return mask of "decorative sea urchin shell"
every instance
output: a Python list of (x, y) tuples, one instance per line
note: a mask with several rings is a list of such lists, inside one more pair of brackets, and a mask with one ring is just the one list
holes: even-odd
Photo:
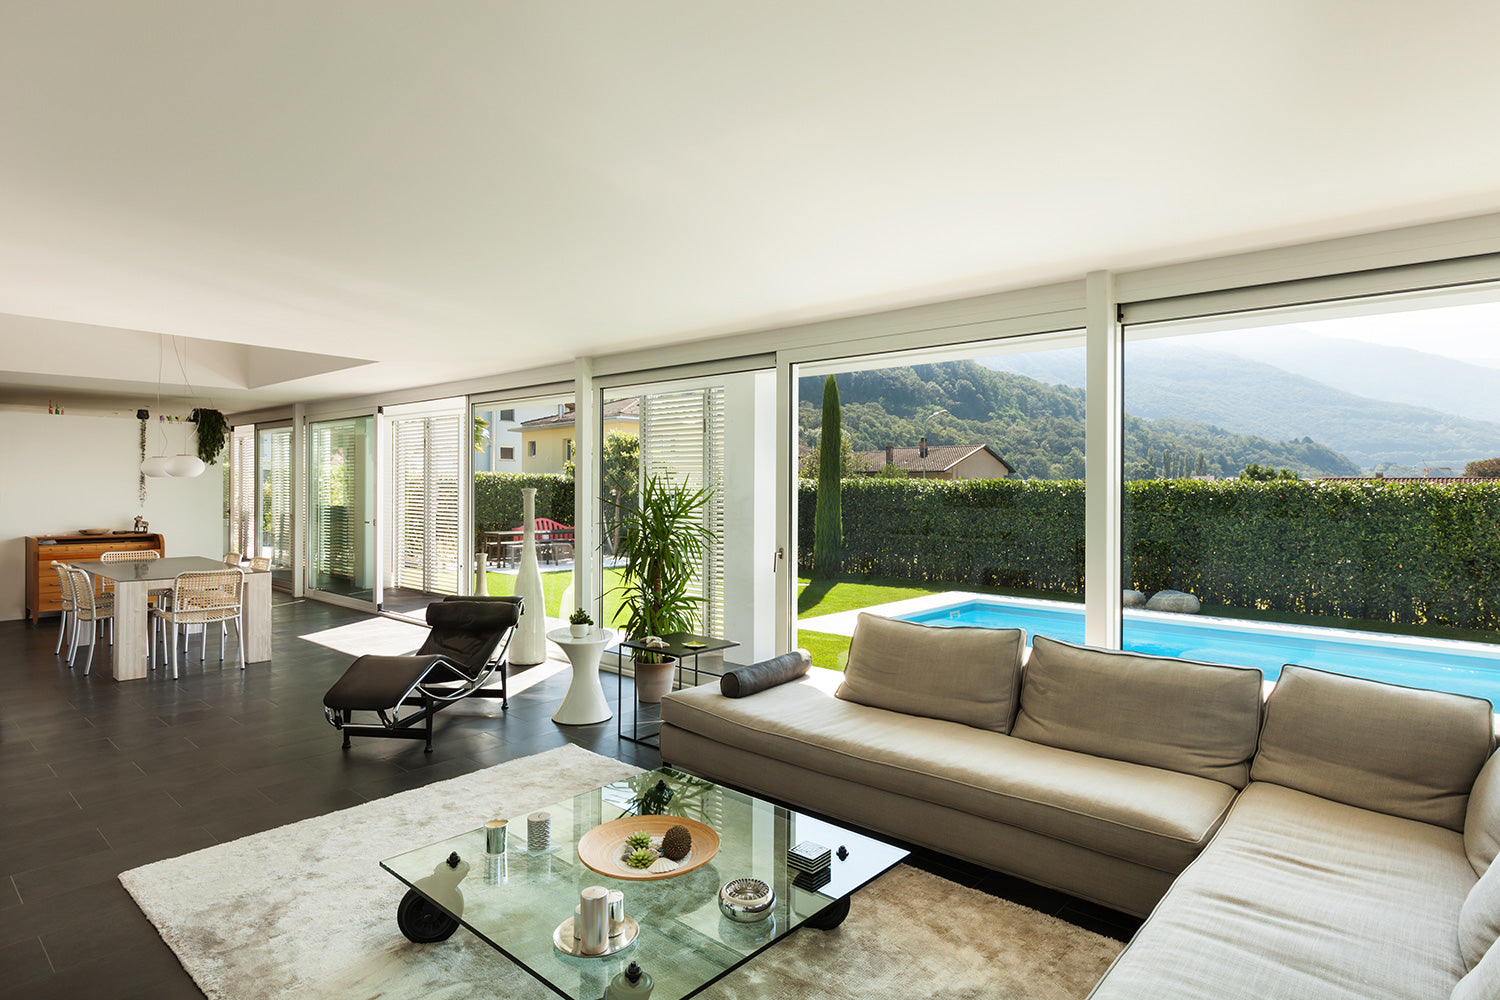
[(668, 829), (662, 837), (661, 848), (662, 855), (674, 861), (681, 861), (690, 853), (692, 846), (691, 833), (685, 825), (677, 824)]

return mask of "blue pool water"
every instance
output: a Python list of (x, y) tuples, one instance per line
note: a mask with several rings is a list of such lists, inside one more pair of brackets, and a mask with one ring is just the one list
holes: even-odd
[[(1282, 664), (1295, 664), (1409, 686), (1436, 689), (1482, 697), (1500, 707), (1500, 647), (1334, 630), (1309, 629), (1224, 619), (1126, 613), (1122, 637), (1125, 650), (1259, 668), (1268, 681), (1278, 678)], [(1024, 600), (972, 600), (901, 616), (903, 620), (938, 626), (971, 626), (1024, 629), (1029, 639), (1038, 634), (1073, 643), (1084, 642), (1083, 608), (1079, 605)]]

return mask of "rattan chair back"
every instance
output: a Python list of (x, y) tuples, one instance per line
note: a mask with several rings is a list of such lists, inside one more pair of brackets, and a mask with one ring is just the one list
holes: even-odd
[(73, 589), (73, 584), (70, 572), (71, 567), (62, 562), (52, 561), (51, 565), (56, 573), (59, 581), (61, 610), (65, 612), (70, 612), (74, 610), (75, 604)]
[(241, 564), (241, 554), (236, 551), (225, 552), (223, 559), (224, 566), (237, 567)]
[(271, 570), (271, 559), (268, 557), (253, 557), (251, 560), (251, 567), (252, 571), (261, 572), (266, 572)]
[(150, 561), (159, 559), (162, 555), (156, 550), (111, 550), (100, 554), (98, 559), (102, 562)]
[(237, 618), (240, 614), (244, 575), (239, 569), (183, 573), (176, 577), (173, 591), (172, 610), (166, 613), (169, 620), (177, 624), (199, 624), (225, 621)]
[(80, 620), (85, 621), (105, 619), (113, 616), (113, 595), (96, 593), (93, 577), (83, 570), (69, 567), (67, 571), (71, 579), (74, 610)]

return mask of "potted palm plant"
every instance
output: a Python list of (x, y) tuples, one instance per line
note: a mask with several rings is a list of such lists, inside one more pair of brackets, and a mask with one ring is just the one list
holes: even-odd
[[(714, 537), (703, 522), (703, 511), (713, 494), (712, 488), (693, 488), (686, 480), (676, 481), (667, 476), (650, 475), (645, 478), (638, 503), (628, 504), (605, 496), (604, 503), (613, 508), (620, 531), (615, 555), (623, 560), (621, 613), (625, 616), (626, 635), (638, 640), (679, 632), (693, 632), (698, 627), (704, 598), (695, 592), (695, 576)], [(633, 657), (637, 695), (640, 703), (657, 703), (671, 688), (676, 659), (663, 653), (638, 650)]]

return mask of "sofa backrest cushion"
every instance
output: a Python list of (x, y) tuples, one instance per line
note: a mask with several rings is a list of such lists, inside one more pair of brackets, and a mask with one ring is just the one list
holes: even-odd
[(848, 701), (911, 715), (941, 719), (1002, 733), (1009, 733), (1014, 719), (1025, 639), (1023, 630), (928, 626), (862, 613), (858, 617), (843, 678), (835, 696)]
[(1492, 866), (1470, 891), (1461, 908), (1459, 920), (1459, 937), (1460, 951), (1467, 969), (1473, 969), (1500, 938), (1500, 866)]
[(1465, 848), (1468, 859), (1478, 875), (1483, 876), (1500, 854), (1500, 752), (1492, 754), (1481, 770), (1472, 788), (1465, 816), (1464, 829)]
[(1472, 786), (1492, 747), (1492, 708), (1484, 699), (1392, 685), (1288, 664), (1266, 704), (1266, 717), (1251, 774), (1253, 780), (1278, 784), (1338, 802), (1461, 831)]
[(1096, 649), (1036, 636), (1023, 678), (1019, 713), (1011, 735), (1049, 746), (1201, 776), (1244, 788), (1259, 729), (1263, 677), (1257, 670)]

